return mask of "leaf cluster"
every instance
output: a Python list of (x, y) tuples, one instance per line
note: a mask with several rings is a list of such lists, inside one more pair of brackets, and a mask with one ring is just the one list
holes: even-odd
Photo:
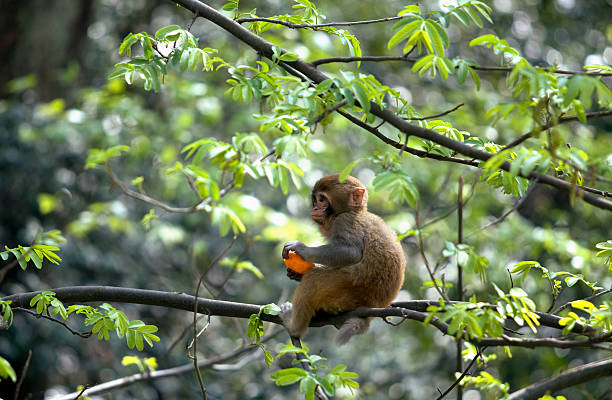
[(308, 369), (296, 368), (298, 367), (280, 369), (270, 376), (278, 386), (288, 386), (299, 382), (299, 391), (303, 393), (306, 400), (314, 400), (316, 387), (320, 387), (328, 396), (333, 396), (337, 388), (346, 387), (353, 393), (353, 389), (359, 389), (359, 384), (354, 380), (358, 377), (357, 373), (346, 371), (346, 365), (342, 364), (338, 365), (333, 368), (324, 376), (319, 375), (329, 367), (318, 363), (328, 360), (318, 355), (311, 355), (307, 346), (303, 342), (301, 347), (297, 347), (290, 344), (284, 346), (278, 354), (277, 358), (287, 354), (298, 354), (302, 356), (301, 360), (294, 360), (292, 364), (302, 363), (306, 363)]
[(137, 320), (129, 320), (124, 313), (109, 304), (105, 303), (97, 307), (82, 305), (71, 305), (66, 308), (61, 301), (55, 297), (55, 292), (49, 291), (43, 291), (31, 299), (30, 304), (31, 307), (36, 307), (36, 312), (40, 314), (47, 313), (52, 316), (59, 315), (63, 320), (67, 320), (71, 313), (82, 314), (85, 318), (84, 322), (85, 326), (92, 326), (92, 333), (97, 335), (99, 340), (103, 339), (108, 341), (110, 339), (109, 332), (114, 331), (119, 338), (126, 337), (127, 346), (131, 349), (135, 347), (141, 352), (144, 348), (144, 341), (152, 348), (154, 342), (160, 341), (160, 338), (154, 334), (159, 329), (153, 325), (146, 325), (143, 321)]

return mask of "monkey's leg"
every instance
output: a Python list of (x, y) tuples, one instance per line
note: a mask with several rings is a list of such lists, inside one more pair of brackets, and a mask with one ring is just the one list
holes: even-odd
[(370, 322), (371, 318), (350, 318), (343, 323), (339, 330), (336, 338), (336, 342), (340, 345), (347, 343), (353, 336), (365, 333), (369, 327)]
[(302, 338), (306, 332), (311, 319), (315, 313), (315, 310), (310, 298), (305, 295), (303, 290), (300, 290), (301, 284), (296, 291), (293, 299), (290, 322), (288, 328), (290, 335), (298, 338)]
[(289, 302), (283, 302), (285, 303), (281, 304), (280, 309), (279, 316), (283, 323), (284, 327), (289, 327), (292, 315), (292, 304)]

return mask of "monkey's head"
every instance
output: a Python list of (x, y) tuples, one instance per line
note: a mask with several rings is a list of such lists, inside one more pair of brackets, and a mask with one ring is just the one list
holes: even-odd
[(312, 210), (311, 214), (313, 221), (320, 225), (325, 225), (329, 223), (332, 217), (347, 211), (365, 211), (367, 208), (368, 194), (366, 188), (359, 180), (349, 175), (343, 182), (339, 182), (339, 173), (321, 178), (314, 186), (311, 194), (312, 200)]

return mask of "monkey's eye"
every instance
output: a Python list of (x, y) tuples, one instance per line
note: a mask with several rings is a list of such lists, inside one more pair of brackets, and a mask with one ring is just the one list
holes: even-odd
[(326, 196), (324, 194), (320, 194), (317, 196), (318, 198), (317, 200), (319, 204), (323, 204), (326, 205), (328, 204), (328, 200)]

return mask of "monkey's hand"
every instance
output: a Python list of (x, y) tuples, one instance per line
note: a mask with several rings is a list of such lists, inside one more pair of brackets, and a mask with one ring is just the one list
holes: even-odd
[(287, 275), (290, 279), (298, 281), (298, 282), (302, 280), (303, 274), (298, 273), (293, 270), (289, 268), (287, 268)]
[(293, 251), (302, 257), (304, 260), (309, 261), (305, 257), (304, 250), (308, 247), (299, 241), (291, 241), (285, 243), (282, 251), (282, 255), (283, 259), (288, 259), (289, 257), (289, 251)]

